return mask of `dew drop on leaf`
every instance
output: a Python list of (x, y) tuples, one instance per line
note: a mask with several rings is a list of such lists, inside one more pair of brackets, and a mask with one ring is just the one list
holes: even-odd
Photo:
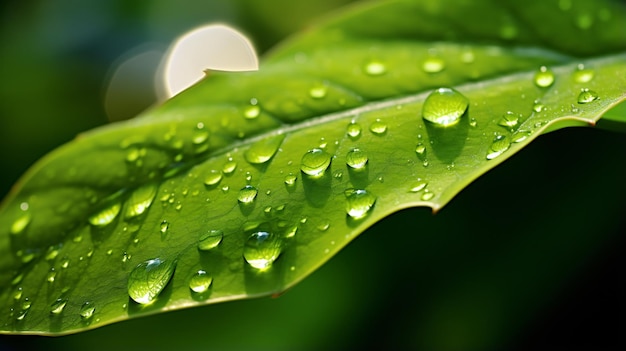
[(193, 274), (189, 281), (189, 288), (195, 293), (205, 293), (209, 288), (213, 280), (212, 276), (203, 270), (199, 270)]
[(515, 128), (518, 125), (519, 121), (519, 116), (515, 115), (512, 111), (507, 111), (502, 117), (498, 123), (499, 125), (509, 129)]
[(234, 172), (237, 167), (237, 162), (233, 160), (233, 159), (229, 157), (227, 161), (223, 166), (222, 171), (225, 174), (230, 174)]
[(516, 132), (515, 131), (511, 137), (512, 142), (517, 143), (521, 142), (525, 140), (532, 134), (530, 131), (524, 130), (520, 130)]
[(279, 148), (281, 144), (284, 139), (284, 135), (277, 135), (259, 141), (253, 144), (244, 152), (244, 156), (247, 162), (254, 164), (262, 164), (270, 160), (275, 154)]
[(169, 222), (167, 220), (163, 220), (160, 225), (160, 231), (162, 234), (166, 234), (169, 228)]
[(198, 249), (202, 251), (208, 251), (218, 247), (221, 242), (223, 238), (223, 231), (221, 230), (212, 229), (205, 233), (201, 235), (198, 244)]
[(271, 233), (262, 231), (251, 234), (245, 244), (243, 252), (243, 256), (246, 262), (252, 267), (261, 270), (269, 268), (279, 256), (281, 254), (283, 245), (282, 241)]
[(79, 311), (79, 314), (83, 320), (87, 320), (91, 318), (95, 312), (95, 306), (92, 302), (86, 301), (88, 302), (84, 302)]
[(155, 300), (169, 282), (175, 270), (176, 262), (172, 260), (166, 260), (158, 258), (154, 258), (143, 262), (136, 266), (131, 272), (128, 279), (127, 289), (130, 297), (136, 302), (140, 304), (150, 304)]
[(534, 78), (534, 82), (538, 87), (545, 88), (551, 86), (554, 82), (555, 78), (553, 72), (550, 70), (545, 66), (541, 66), (538, 72), (535, 73)]
[(330, 165), (331, 161), (331, 156), (325, 151), (319, 148), (315, 148), (306, 152), (303, 156), (301, 160), (301, 166), (300, 168), (303, 173), (312, 177), (322, 177)]
[(595, 91), (587, 89), (583, 89), (578, 96), (577, 100), (578, 104), (586, 104), (594, 101), (600, 98), (599, 97), (598, 95)]
[(291, 173), (289, 173), (289, 174), (285, 176), (284, 181), (285, 185), (289, 187), (290, 187), (294, 186), (297, 179), (297, 177), (295, 174)]
[(573, 75), (574, 81), (578, 83), (585, 83), (589, 82), (593, 79), (594, 75), (594, 71), (591, 69), (586, 69), (584, 65), (583, 64), (579, 64), (576, 70)]
[(50, 313), (54, 315), (57, 315), (61, 313), (64, 309), (68, 301), (68, 300), (63, 298), (59, 298), (52, 303), (50, 309)]
[(18, 217), (12, 224), (10, 228), (10, 233), (14, 235), (18, 235), (18, 234), (22, 233), (29, 224), (31, 220), (31, 213), (29, 209), (29, 204), (23, 201), (20, 205), (20, 213)]
[(355, 139), (359, 137), (361, 133), (361, 127), (358, 123), (354, 122), (351, 122), (347, 127), (347, 134), (350, 138)]
[(431, 200), (434, 196), (435, 194), (428, 189), (424, 189), (424, 191), (421, 197), (422, 202), (423, 201), (427, 201)]
[(423, 71), (429, 73), (437, 73), (443, 71), (445, 67), (445, 63), (442, 58), (436, 57), (429, 57), (423, 62), (422, 67)]
[(376, 135), (383, 135), (387, 130), (387, 125), (379, 119), (376, 119), (370, 126), (369, 128), (370, 132), (371, 132)]
[(245, 108), (243, 113), (245, 118), (248, 119), (256, 119), (260, 114), (261, 110), (259, 106), (257, 104), (257, 100), (255, 99), (251, 99), (250, 105)]
[(424, 102), (422, 113), (424, 119), (436, 125), (445, 127), (455, 125), (465, 113), (469, 104), (469, 100), (461, 93), (451, 88), (442, 87), (431, 92)]
[(238, 200), (240, 203), (247, 204), (252, 203), (255, 199), (258, 193), (258, 189), (251, 185), (247, 185), (240, 189), (238, 196)]
[(121, 203), (118, 201), (110, 204), (88, 218), (90, 224), (96, 227), (103, 227), (113, 222), (118, 215), (121, 209)]
[(409, 191), (415, 193), (419, 192), (423, 190), (424, 190), (428, 183), (425, 181), (419, 178), (410, 186)]
[(368, 159), (367, 155), (361, 150), (357, 148), (353, 148), (347, 153), (346, 158), (346, 164), (351, 168), (357, 170), (363, 169), (367, 165)]
[(354, 219), (359, 219), (363, 218), (367, 215), (374, 205), (376, 201), (376, 196), (375, 196), (366, 190), (362, 189), (348, 189), (345, 191), (346, 199), (346, 209), (347, 215)]
[(147, 184), (137, 188), (130, 196), (127, 201), (125, 209), (125, 218), (133, 218), (144, 214), (146, 210), (150, 207), (157, 193), (158, 188), (156, 184)]
[(218, 170), (210, 170), (206, 176), (204, 180), (204, 184), (208, 186), (212, 186), (216, 185), (221, 181), (222, 177), (222, 172)]
[(313, 86), (309, 91), (309, 96), (314, 99), (321, 99), (325, 97), (327, 93), (327, 87), (324, 85), (320, 85)]
[(364, 66), (364, 70), (367, 75), (374, 76), (378, 76), (383, 74), (386, 73), (387, 69), (385, 65), (382, 62), (378, 61), (370, 61)]
[(499, 156), (510, 148), (510, 143), (507, 137), (502, 135), (496, 135), (490, 147), (490, 149), (486, 157), (489, 160), (494, 159)]

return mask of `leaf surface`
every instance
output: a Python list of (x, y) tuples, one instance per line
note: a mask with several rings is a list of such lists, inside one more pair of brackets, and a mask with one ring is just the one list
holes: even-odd
[[(430, 206), (436, 212), (469, 183), (510, 156), (543, 133), (569, 126), (591, 125), (626, 96), (626, 33), (619, 29), (626, 19), (624, 6), (609, 1), (584, 3), (564, 10), (542, 1), (480, 1), (394, 1), (363, 5), (332, 18), (281, 45), (264, 60), (258, 73), (210, 73), (202, 82), (136, 119), (87, 132), (43, 158), (22, 178), (0, 209), (0, 327), (4, 332), (69, 333), (141, 315), (221, 301), (279, 293), (306, 277), (364, 230), (391, 213), (407, 207)], [(454, 88), (469, 104), (456, 124), (445, 127), (424, 120), (426, 98), (440, 87)], [(446, 110), (448, 103), (445, 99), (434, 108)]]

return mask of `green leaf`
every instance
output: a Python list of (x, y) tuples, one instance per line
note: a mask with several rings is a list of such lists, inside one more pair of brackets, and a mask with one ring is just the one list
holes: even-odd
[[(210, 73), (202, 82), (136, 119), (90, 131), (41, 159), (22, 179), (0, 208), (0, 328), (5, 332), (70, 333), (137, 316), (208, 303), (279, 293), (306, 277), (372, 224), (403, 207), (430, 206), (436, 212), (468, 184), (544, 133), (568, 126), (591, 125), (626, 96), (626, 33), (620, 28), (626, 19), (626, 10), (618, 3), (599, 1), (564, 10), (543, 1), (512, 2), (486, 1), (395, 1), (363, 5), (326, 21), (279, 47), (264, 60), (258, 73)], [(441, 118), (451, 125), (436, 125)]]

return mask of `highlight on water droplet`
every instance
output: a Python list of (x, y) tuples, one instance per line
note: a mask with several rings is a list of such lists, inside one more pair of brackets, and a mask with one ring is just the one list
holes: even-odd
[(199, 270), (193, 274), (189, 281), (189, 288), (195, 293), (201, 294), (207, 292), (212, 284), (213, 278), (210, 274), (203, 270)]
[(578, 104), (586, 104), (594, 101), (599, 99), (598, 95), (595, 91), (584, 88), (586, 89), (582, 89), (578, 96), (577, 100)]
[(127, 288), (129, 296), (136, 302), (140, 304), (149, 304), (155, 301), (158, 296), (163, 290), (171, 279), (174, 273), (177, 261), (155, 258), (143, 262), (136, 266), (131, 272), (128, 279)]
[(204, 180), (204, 184), (207, 186), (214, 186), (218, 184), (222, 179), (222, 172), (218, 170), (210, 170), (206, 176)]
[(234, 158), (230, 157), (226, 160), (228, 161), (223, 165), (222, 172), (225, 174), (232, 174), (235, 170), (237, 167), (237, 162), (232, 159)]
[(158, 188), (157, 184), (147, 184), (142, 186), (141, 186), (134, 190), (128, 199), (125, 208), (125, 217), (128, 219), (132, 218), (137, 217), (145, 213), (146, 211), (151, 205), (157, 193)]
[(22, 233), (25, 229), (30, 223), (31, 219), (31, 214), (29, 209), (30, 207), (27, 202), (22, 202), (19, 207), (21, 212), (16, 220), (12, 224), (10, 228), (10, 234), (16, 235)]
[(291, 187), (295, 185), (297, 178), (297, 176), (291, 172), (285, 176), (284, 181), (285, 185), (289, 187)]
[(539, 87), (545, 88), (551, 86), (554, 82), (555, 78), (553, 72), (545, 66), (541, 66), (538, 72), (535, 73), (534, 78), (534, 83)]
[(51, 314), (56, 315), (60, 314), (64, 309), (68, 301), (67, 299), (63, 298), (58, 298), (56, 301), (51, 304), (50, 311)]
[(309, 90), (309, 96), (314, 99), (321, 99), (325, 97), (327, 93), (328, 87), (324, 84), (318, 84), (314, 86)]
[(511, 136), (511, 139), (513, 143), (517, 143), (521, 142), (525, 140), (532, 134), (530, 131), (526, 130), (520, 130), (516, 132)]
[(585, 83), (589, 82), (593, 79), (594, 75), (594, 70), (585, 68), (584, 64), (579, 64), (573, 74), (574, 81), (577, 83)]
[(424, 201), (428, 201), (432, 199), (435, 195), (435, 194), (428, 189), (424, 189), (424, 191), (421, 197), (421, 200)]
[(252, 164), (262, 164), (268, 161), (275, 155), (283, 141), (285, 137), (283, 134), (280, 134), (275, 136), (269, 137), (259, 141), (251, 145), (244, 153), (244, 157), (246, 161)]
[(435, 90), (429, 94), (424, 103), (422, 113), (424, 119), (438, 126), (447, 127), (457, 124), (467, 110), (470, 101), (461, 93), (451, 88), (442, 87)]
[(420, 178), (419, 178), (410, 186), (409, 191), (410, 192), (416, 193), (421, 191), (425, 189), (428, 183), (424, 180)]
[(511, 130), (513, 129), (518, 125), (519, 121), (519, 116), (514, 113), (510, 111), (507, 111), (502, 117), (498, 123), (499, 125)]
[(219, 246), (223, 239), (223, 230), (213, 229), (201, 235), (198, 244), (198, 249), (202, 251), (208, 251), (213, 249)]
[(246, 262), (252, 267), (259, 270), (266, 270), (272, 265), (281, 254), (283, 247), (283, 241), (270, 232), (259, 231), (252, 234), (248, 239), (245, 244), (243, 252), (243, 256)]
[(368, 162), (368, 158), (366, 154), (361, 149), (357, 148), (353, 148), (347, 153), (346, 158), (346, 163), (349, 167), (353, 169), (358, 170), (364, 169)]
[(364, 70), (367, 75), (373, 76), (377, 76), (385, 74), (387, 70), (386, 66), (382, 62), (374, 60), (369, 62), (364, 66)]
[(436, 56), (431, 56), (426, 59), (422, 64), (422, 68), (424, 72), (431, 73), (437, 73), (443, 71), (445, 68), (445, 64), (444, 60)]
[(507, 137), (503, 135), (496, 135), (493, 141), (489, 151), (486, 157), (489, 160), (494, 159), (502, 154), (509, 149), (510, 143)]
[(117, 201), (111, 204), (110, 204), (94, 214), (88, 218), (90, 224), (95, 227), (103, 227), (113, 222), (118, 215), (120, 211), (122, 206), (120, 201)]
[(346, 197), (346, 209), (347, 215), (356, 220), (366, 217), (374, 205), (376, 201), (376, 196), (375, 196), (366, 190), (362, 189), (347, 189), (344, 193)]
[(354, 121), (347, 125), (347, 134), (350, 138), (355, 139), (359, 137), (361, 133), (362, 128), (361, 127), (359, 124)]
[(243, 204), (247, 204), (252, 203), (255, 199), (258, 193), (258, 189), (251, 185), (247, 185), (240, 189), (238, 196), (238, 201)]
[(79, 314), (83, 320), (89, 320), (94, 315), (95, 311), (95, 305), (91, 302), (88, 301), (84, 302), (79, 311)]
[(369, 129), (372, 134), (379, 135), (383, 135), (387, 130), (387, 125), (379, 119), (377, 119), (370, 125)]
[(306, 152), (303, 156), (301, 160), (301, 165), (300, 170), (305, 174), (312, 177), (322, 177), (330, 165), (331, 163), (331, 155), (325, 151), (319, 148), (315, 148)]

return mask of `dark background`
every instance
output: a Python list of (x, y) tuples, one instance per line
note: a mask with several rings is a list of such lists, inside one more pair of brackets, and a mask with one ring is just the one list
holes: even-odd
[[(568, 129), (543, 136), (517, 155), (473, 183), (434, 217), (428, 209), (408, 209), (388, 218), (367, 231), (321, 269), (280, 297), (238, 301), (135, 319), (67, 337), (0, 336), (0, 350), (15, 350), (234, 349), (309, 350), (326, 349), (522, 350), (556, 350), (572, 348), (613, 349), (626, 346), (624, 251), (626, 172), (624, 165), (625, 135), (597, 129)], [(151, 48), (163, 48), (177, 35), (200, 24), (219, 20), (236, 26), (249, 35), (261, 53), (282, 38), (310, 23), (310, 19), (348, 1), (334, 0), (303, 2), (268, 0), (150, 2), (58, 0), (0, 3), (0, 163), (0, 192), (4, 196), (21, 174), (41, 156), (83, 131), (109, 122), (102, 103), (111, 68), (127, 51), (150, 42)], [(154, 97), (145, 81), (137, 77), (135, 93), (120, 118), (130, 117), (149, 105)]]

